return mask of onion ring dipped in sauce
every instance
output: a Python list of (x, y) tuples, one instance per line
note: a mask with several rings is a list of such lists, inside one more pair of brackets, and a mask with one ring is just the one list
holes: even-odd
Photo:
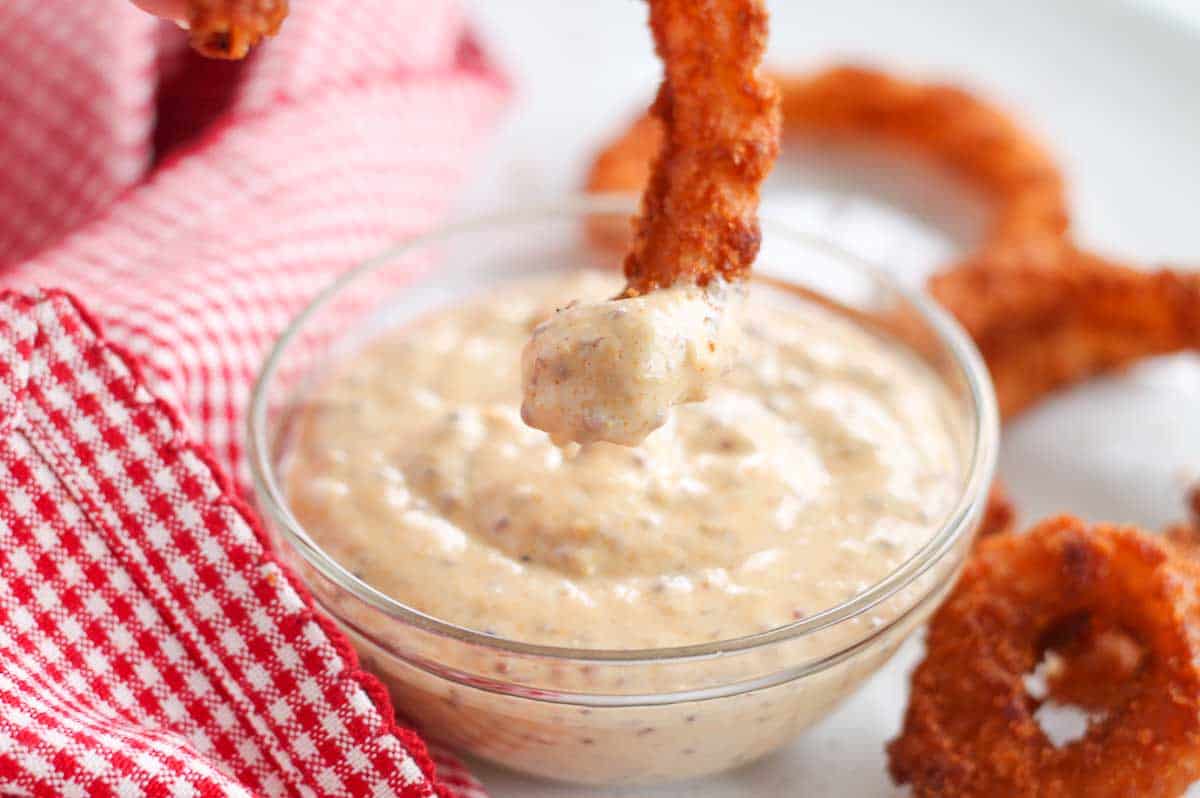
[(767, 14), (762, 0), (650, 0), (650, 24), (665, 75), (652, 110), (665, 134), (651, 168), (624, 268), (627, 283), (624, 292), (612, 302), (568, 305), (536, 329), (522, 356), (524, 395), (521, 415), (528, 425), (547, 431), (557, 443), (605, 441), (634, 446), (666, 421), (670, 406), (704, 399), (709, 385), (725, 371), (736, 343), (736, 311), (760, 243), (758, 219), (759, 190), (778, 153), (780, 124), (778, 90), (759, 70), (767, 40)]
[(1114, 371), (1147, 357), (1200, 349), (1200, 272), (1164, 269), (1151, 272), (1083, 251), (1066, 240), (1056, 245), (992, 249), (930, 279), (929, 289), (940, 304), (949, 309), (972, 337), (988, 365), (1003, 417), (1010, 418), (1049, 394), (1098, 374)]
[[(1200, 774), (1200, 648), (1197, 583), (1186, 562), (1161, 538), (1127, 527), (1089, 526), (1072, 517), (1047, 520), (1025, 535), (999, 534), (980, 542), (954, 590), (930, 622), (926, 657), (913, 674), (911, 696), (901, 735), (888, 746), (891, 773), (898, 782), (911, 785), (916, 797), (954, 795), (962, 798), (1086, 796), (1100, 798), (1137, 795), (1143, 798), (1180, 795)], [(1031, 696), (1025, 680), (1048, 652), (1059, 652), (1070, 672), (1093, 681), (1075, 690), (1068, 679), (1050, 679), (1050, 699), (1073, 699), (1104, 716), (1091, 720), (1083, 737), (1058, 746), (1048, 738), (1034, 715), (1045, 700)]]
[[(1046, 150), (1001, 111), (957, 87), (918, 83), (860, 67), (837, 67), (809, 77), (781, 76), (784, 135), (833, 137), (886, 144), (936, 163), (987, 197), (992, 218), (979, 248), (929, 281), (930, 291), (963, 325), (977, 342), (992, 374), (1002, 415), (1009, 418), (1055, 390), (1149, 356), (1200, 348), (1200, 275), (1181, 271), (1147, 272), (1086, 252), (1071, 241), (1064, 181)], [(663, 135), (652, 117), (643, 117), (596, 157), (586, 183), (590, 191), (631, 191), (645, 184), (647, 171), (646, 154)], [(621, 239), (619, 230), (599, 218), (588, 229), (593, 240), (606, 247)]]
[[(769, 73), (781, 89), (783, 135), (798, 137), (834, 137), (886, 145), (938, 164), (987, 198), (992, 216), (981, 248), (1016, 240), (1058, 240), (1067, 230), (1069, 219), (1064, 180), (1048, 151), (1000, 110), (958, 87), (906, 80), (875, 69), (845, 65), (806, 76)], [(650, 158), (662, 140), (662, 128), (653, 115), (642, 116), (596, 155), (585, 183), (590, 192), (629, 192), (641, 190), (649, 178)], [(623, 241), (627, 234), (606, 219), (595, 219), (589, 231), (596, 242), (607, 245)]]

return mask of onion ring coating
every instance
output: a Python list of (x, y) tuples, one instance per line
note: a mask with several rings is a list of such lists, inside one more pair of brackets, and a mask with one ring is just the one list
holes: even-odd
[(758, 219), (759, 189), (778, 153), (780, 122), (778, 89), (759, 72), (767, 37), (767, 13), (762, 0), (650, 0), (650, 24), (658, 53), (664, 65), (664, 78), (651, 112), (659, 121), (661, 147), (650, 169), (630, 250), (624, 262), (628, 297), (669, 286), (686, 277), (703, 286), (717, 274), (729, 281), (746, 276), (758, 252), (760, 237)]
[[(985, 246), (1018, 238), (1060, 238), (1067, 229), (1069, 220), (1064, 181), (1048, 152), (1010, 120), (1005, 113), (957, 87), (904, 80), (881, 71), (855, 66), (838, 66), (806, 78), (772, 73), (781, 90), (785, 136), (833, 136), (887, 144), (920, 155), (942, 166), (989, 198), (993, 217), (985, 238)], [(589, 192), (633, 192), (648, 184), (651, 155), (661, 146), (662, 128), (653, 115), (639, 117), (627, 130), (595, 156), (585, 184)], [(625, 231), (598, 222), (591, 231), (598, 241), (610, 244), (624, 239)]]
[[(1148, 356), (1200, 348), (1200, 275), (1168, 270), (1150, 273), (1086, 252), (1071, 242), (1064, 182), (1047, 151), (996, 108), (956, 87), (907, 81), (879, 71), (855, 67), (837, 67), (810, 77), (775, 76), (782, 88), (783, 125), (787, 136), (830, 136), (889, 144), (937, 163), (988, 197), (993, 212), (981, 247), (930, 281), (929, 290), (964, 326), (979, 345), (992, 374), (1002, 415), (1010, 418), (1054, 390)], [(633, 191), (645, 184), (649, 168), (646, 155), (656, 147), (662, 132), (653, 117), (643, 117), (596, 157), (586, 183), (590, 191)], [(594, 242), (609, 247), (623, 240), (624, 233), (607, 219), (596, 219), (588, 228)]]
[(1069, 219), (1063, 178), (1047, 150), (1015, 124), (1006, 113), (956, 86), (913, 82), (877, 70), (844, 65), (810, 77), (778, 75), (783, 94), (786, 132), (804, 135), (817, 134), (879, 142), (907, 150), (935, 162), (988, 197), (993, 211), (983, 246), (1019, 239), (1061, 236), (1067, 229)]
[(1008, 419), (1055, 391), (1100, 373), (1119, 369), (1145, 357), (1200, 349), (1200, 273), (1169, 270), (1146, 271), (1083, 251), (1067, 241), (991, 248), (930, 279), (929, 289), (938, 302), (952, 312), (975, 341), (988, 366), (1003, 416)]
[[(1129, 527), (1089, 526), (1072, 517), (1047, 520), (1025, 535), (998, 534), (980, 542), (955, 589), (930, 622), (926, 658), (913, 674), (912, 693), (902, 732), (888, 747), (891, 773), (898, 782), (910, 784), (916, 797), (953, 795), (965, 798), (1000, 796), (1086, 796), (1090, 798), (1178, 796), (1200, 773), (1200, 627), (1196, 625), (1197, 583), (1170, 546), (1159, 538)], [(1144, 651), (1121, 682), (1091, 695), (1105, 712), (1080, 739), (1058, 747), (1047, 738), (1034, 714), (1042, 702), (1028, 694), (1024, 679), (1048, 650), (1063, 642), (1112, 634), (1128, 636)], [(1109, 672), (1109, 681), (1123, 675)]]
[(279, 29), (288, 12), (288, 0), (188, 0), (186, 18), (190, 32), (190, 43), (195, 50), (208, 57), (234, 60), (244, 58), (253, 46), (266, 36), (273, 36)]

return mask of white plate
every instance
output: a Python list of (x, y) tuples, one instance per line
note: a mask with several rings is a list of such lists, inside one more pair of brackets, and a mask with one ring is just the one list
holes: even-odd
[[(774, 1), (771, 63), (801, 68), (847, 56), (966, 83), (1010, 105), (1055, 149), (1070, 179), (1078, 237), (1090, 246), (1147, 263), (1162, 260), (1200, 265), (1200, 35), (1200, 4), (1193, 0), (1160, 0), (1140, 3), (1112, 0), (914, 0), (892, 4), (873, 0)], [(558, 0), (467, 0), (487, 42), (514, 73), (520, 96), (464, 205), (464, 212), (535, 203), (577, 189), (588, 158), (600, 142), (654, 90), (660, 68), (651, 53), (642, 3), (628, 0), (565, 3)], [(1182, 487), (1200, 473), (1200, 358), (1183, 356), (1147, 364), (1120, 376), (1095, 382), (1037, 408), (1007, 428), (1001, 467), (1026, 520), (1066, 510), (1094, 518), (1159, 526), (1180, 517)], [(905, 701), (908, 672), (921, 653), (915, 641), (838, 712), (776, 756), (745, 769), (698, 784), (626, 792), (568, 788), (529, 781), (480, 764), (476, 770), (496, 798), (598, 798), (606, 795), (871, 797), (896, 795), (885, 774), (884, 743), (896, 732)], [(952, 251), (954, 243), (907, 208), (886, 202), (861, 179), (832, 180), (830, 170), (789, 162), (772, 181), (765, 211), (811, 227), (886, 261), (913, 281)]]

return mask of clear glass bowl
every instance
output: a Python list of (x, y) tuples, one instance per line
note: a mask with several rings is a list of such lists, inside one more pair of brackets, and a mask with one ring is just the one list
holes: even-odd
[(966, 335), (930, 301), (899, 288), (890, 278), (841, 250), (768, 221), (755, 277), (805, 297), (908, 344), (943, 378), (954, 399), (952, 428), (959, 431), (964, 476), (957, 504), (925, 545), (886, 578), (844, 603), (773, 630), (713, 643), (645, 650), (572, 649), (501, 639), (431, 618), (377, 591), (329, 556), (290, 512), (279, 471), (288, 447), (289, 423), (333, 365), (381, 331), (513, 279), (564, 268), (611, 267), (618, 258), (597, 240), (633, 211), (628, 199), (595, 197), (563, 202), (553, 207), (461, 224), (410, 242), (350, 272), (318, 297), (286, 330), (265, 361), (254, 392), (248, 428), (250, 457), (257, 496), (285, 557), (308, 584), (320, 605), (347, 630), (365, 664), (386, 682), (400, 712), (419, 720), (427, 734), (512, 769), (559, 780), (597, 784), (652, 782), (700, 776), (754, 760), (780, 746), (828, 712), (880, 666), (945, 596), (963, 562), (984, 507), (995, 464), (999, 428), (994, 398), (984, 365)]

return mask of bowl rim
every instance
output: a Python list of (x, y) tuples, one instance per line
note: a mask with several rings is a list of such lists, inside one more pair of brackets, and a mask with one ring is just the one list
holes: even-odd
[[(633, 197), (621, 193), (570, 196), (560, 201), (476, 217), (448, 224), (395, 245), (341, 274), (295, 315), (272, 345), (255, 379), (244, 429), (255, 500), (282, 536), (317, 572), (345, 592), (393, 620), (460, 642), (528, 657), (589, 663), (632, 664), (680, 662), (734, 654), (811, 635), (859, 616), (899, 592), (940, 562), (978, 518), (992, 483), (998, 455), (999, 411), (987, 368), (973, 342), (953, 318), (922, 292), (906, 287), (880, 267), (830, 241), (764, 216), (762, 226), (850, 265), (910, 303), (929, 326), (962, 373), (975, 414), (968, 421), (973, 439), (962, 488), (953, 508), (924, 545), (882, 579), (851, 598), (799, 620), (767, 630), (715, 641), (666, 647), (631, 649), (580, 648), (525, 642), (491, 635), (433, 617), (390, 597), (353, 574), (316, 543), (290, 511), (273, 464), (267, 430), (267, 393), (284, 355), (307, 322), (348, 285), (406, 253), (463, 235), (543, 219), (557, 219), (632, 212)], [(372, 635), (372, 642), (399, 656), (404, 655)], [(848, 650), (863, 641), (854, 638), (845, 645)], [(318, 599), (336, 618), (342, 615)]]

